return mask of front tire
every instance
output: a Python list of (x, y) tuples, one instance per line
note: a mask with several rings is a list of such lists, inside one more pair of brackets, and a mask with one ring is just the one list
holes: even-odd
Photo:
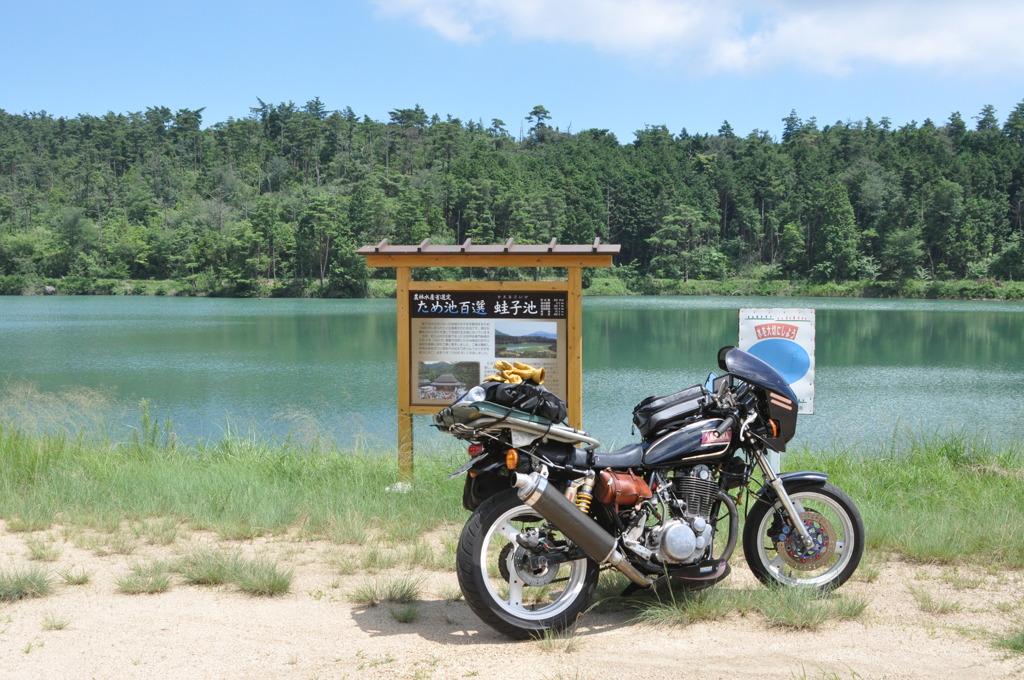
[(768, 585), (807, 586), (826, 591), (834, 589), (846, 582), (858, 566), (864, 550), (864, 528), (862, 519), (853, 501), (839, 488), (827, 482), (795, 482), (786, 485), (786, 490), (815, 543), (808, 547), (800, 544), (778, 499), (772, 494), (759, 498), (748, 514), (743, 534), (744, 554), (749, 567), (759, 580)]
[[(479, 506), (465, 526), (460, 537), (456, 561), (456, 570), (461, 590), (471, 609), (489, 626), (510, 637), (521, 639), (538, 636), (546, 631), (558, 631), (570, 626), (588, 607), (595, 593), (599, 571), (597, 563), (586, 557), (554, 565), (548, 569), (534, 570), (528, 566), (526, 551), (515, 540), (524, 529), (547, 527), (546, 522), (520, 500), (514, 490), (510, 489), (491, 497)], [(566, 539), (551, 527), (549, 537), (559, 544)]]

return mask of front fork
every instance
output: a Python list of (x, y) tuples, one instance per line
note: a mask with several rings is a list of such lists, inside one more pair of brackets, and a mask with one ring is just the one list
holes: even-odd
[(776, 473), (770, 464), (764, 446), (752, 447), (752, 456), (761, 470), (767, 485), (771, 487), (782, 506), (783, 510), (788, 517), (802, 544), (809, 549), (814, 543), (799, 515), (798, 511), (789, 496), (785, 488), (783, 479)]

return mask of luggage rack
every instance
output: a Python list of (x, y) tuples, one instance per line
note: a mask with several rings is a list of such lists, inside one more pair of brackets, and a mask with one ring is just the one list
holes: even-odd
[(601, 444), (587, 433), (520, 410), (486, 401), (476, 401), (467, 403), (458, 403), (442, 410), (434, 416), (434, 426), (447, 431), (464, 439), (470, 438), (482, 432), (506, 428), (539, 438), (544, 438), (571, 444), (585, 444), (588, 451), (599, 448)]

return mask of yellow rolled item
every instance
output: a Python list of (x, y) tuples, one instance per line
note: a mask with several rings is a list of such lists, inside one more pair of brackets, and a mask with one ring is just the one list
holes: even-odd
[(503, 360), (499, 360), (493, 365), (499, 372), (486, 378), (485, 381), (490, 381), (512, 383), (521, 383), (527, 380), (531, 380), (537, 384), (542, 384), (545, 378), (546, 373), (544, 367), (536, 368), (524, 363), (518, 362), (511, 364)]
[(524, 379), (519, 375), (507, 371), (503, 371), (487, 377), (484, 381), (488, 382), (522, 383)]
[(514, 366), (511, 371), (514, 375), (518, 375), (524, 380), (531, 380), (539, 385), (543, 383), (546, 375), (544, 367), (536, 368), (520, 362), (514, 362)]

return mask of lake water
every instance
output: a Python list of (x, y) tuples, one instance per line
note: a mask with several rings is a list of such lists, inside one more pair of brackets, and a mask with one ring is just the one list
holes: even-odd
[[(255, 300), (138, 297), (0, 297), (0, 414), (45, 424), (100, 421), (120, 436), (139, 421), (138, 401), (147, 399), (153, 416), (171, 421), (179, 438), (218, 439), (228, 430), (248, 436), (305, 439), (323, 434), (346, 446), (360, 440), (380, 448), (395, 446), (396, 371), (395, 306), (394, 300)], [(738, 309), (748, 307), (816, 308), (815, 415), (801, 416), (793, 445), (832, 448), (885, 446), (903, 438), (953, 430), (999, 442), (1020, 438), (1017, 426), (1024, 413), (1020, 387), (1024, 382), (1024, 303), (772, 298), (660, 297), (656, 298), (584, 298), (584, 425), (610, 449), (636, 440), (630, 431), (632, 406), (648, 395), (668, 393), (702, 381), (715, 367), (717, 348), (737, 341)], [(427, 427), (428, 417), (417, 417), (416, 450), (447, 446), (451, 440)]]

